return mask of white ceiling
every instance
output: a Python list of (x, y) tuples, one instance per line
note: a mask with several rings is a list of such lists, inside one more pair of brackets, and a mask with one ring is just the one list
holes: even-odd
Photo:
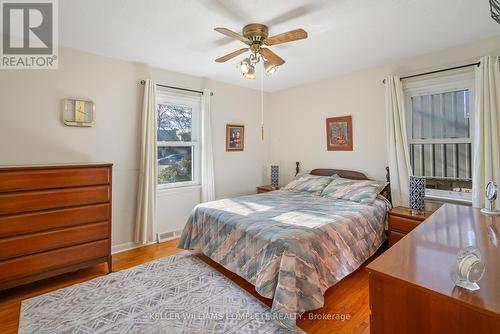
[[(240, 32), (243, 25), (254, 22), (265, 23), (271, 21), (270, 30), (271, 35), (302, 27), (310, 34), (308, 39), (271, 48), (287, 61), (274, 75), (265, 78), (265, 90), (273, 91), (348, 72), (489, 37), (500, 34), (500, 25), (494, 22), (490, 17), (488, 0), (248, 0), (59, 0), (59, 30), (61, 45), (107, 56), (143, 63), (178, 72), (199, 76), (243, 86), (257, 88), (261, 85), (259, 78), (253, 81), (244, 80), (237, 71), (236, 64), (244, 55), (223, 64), (216, 64), (213, 59), (245, 46), (241, 42), (231, 41), (214, 31), (214, 27), (222, 26)], [(278, 22), (284, 12), (296, 17), (284, 22)]]

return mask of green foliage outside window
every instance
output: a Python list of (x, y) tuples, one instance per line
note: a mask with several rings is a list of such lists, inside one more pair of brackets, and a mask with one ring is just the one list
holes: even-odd
[(192, 181), (191, 159), (185, 159), (174, 163), (161, 169), (158, 173), (158, 183), (160, 184), (180, 182), (188, 181)]

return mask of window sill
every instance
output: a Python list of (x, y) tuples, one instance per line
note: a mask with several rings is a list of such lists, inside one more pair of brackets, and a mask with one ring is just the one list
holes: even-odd
[(471, 205), (472, 205), (472, 199), (464, 198), (452, 197), (448, 197), (440, 195), (436, 195), (432, 194), (433, 195), (426, 194), (425, 197), (426, 200), (430, 200), (448, 203)]
[(175, 194), (193, 192), (198, 191), (201, 189), (201, 185), (185, 185), (187, 186), (167, 187), (158, 187), (157, 190), (157, 194), (158, 196)]

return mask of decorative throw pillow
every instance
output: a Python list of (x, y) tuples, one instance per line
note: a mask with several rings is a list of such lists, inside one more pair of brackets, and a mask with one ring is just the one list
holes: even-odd
[(288, 183), (283, 189), (288, 190), (311, 193), (316, 193), (320, 194), (325, 188), (333, 179), (333, 177), (327, 176), (304, 175)]
[(354, 180), (336, 177), (322, 190), (321, 196), (331, 197), (332, 198), (364, 203), (372, 203), (380, 192), (386, 187), (388, 183), (383, 181), (365, 180)]

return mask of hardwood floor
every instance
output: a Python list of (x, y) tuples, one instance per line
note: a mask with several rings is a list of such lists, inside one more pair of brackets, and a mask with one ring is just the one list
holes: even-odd
[[(342, 333), (365, 334), (369, 333), (368, 277), (364, 265), (356, 271), (328, 290), (325, 295), (325, 306), (321, 309), (307, 313), (298, 321), (298, 325), (308, 333)], [(4, 334), (11, 333), (17, 333), (21, 301), (57, 289), (79, 283), (107, 273), (105, 263), (96, 266), (26, 285), (0, 292), (0, 333)], [(158, 258), (176, 253), (180, 251), (176, 246), (177, 240), (166, 242), (138, 248), (113, 255), (113, 271), (123, 270)], [(253, 286), (240, 277), (230, 272), (204, 256), (197, 255), (203, 260), (259, 299), (270, 306), (271, 300), (263, 298), (256, 293)], [(379, 255), (382, 251), (378, 251), (367, 263)], [(344, 317), (344, 321), (339, 318)]]

